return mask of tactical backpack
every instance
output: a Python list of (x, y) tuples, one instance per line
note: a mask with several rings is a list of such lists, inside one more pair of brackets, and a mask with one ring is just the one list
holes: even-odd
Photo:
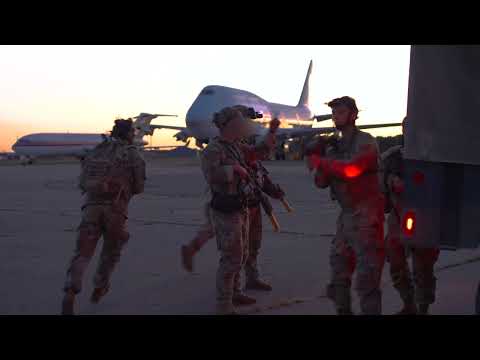
[(79, 185), (80, 189), (85, 193), (105, 197), (119, 195), (129, 185), (131, 170), (129, 164), (129, 160), (126, 146), (115, 141), (107, 140), (100, 144), (82, 161)]

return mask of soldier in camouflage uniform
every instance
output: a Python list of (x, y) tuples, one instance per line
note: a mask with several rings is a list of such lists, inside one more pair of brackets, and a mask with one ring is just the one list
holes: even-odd
[(317, 155), (309, 156), (310, 167), (317, 169), (314, 181), (319, 188), (330, 187), (334, 197), (340, 204), (341, 212), (337, 222), (337, 231), (332, 243), (330, 255), (331, 281), (327, 288), (327, 295), (335, 303), (337, 314), (344, 315), (352, 314), (350, 290), (353, 275), (356, 269), (356, 289), (360, 299), (361, 313), (366, 314), (381, 314), (381, 296), (380, 283), (384, 262), (383, 214), (384, 206), (384, 199), (381, 191), (378, 171), (379, 163), (378, 147), (375, 139), (370, 134), (360, 131), (355, 125), (358, 113), (354, 99), (347, 97), (333, 99), (328, 105), (332, 108), (333, 122), (343, 135), (335, 146), (329, 146)]
[[(244, 268), (246, 276), (246, 289), (271, 291), (272, 287), (266, 282), (260, 279), (257, 260), (261, 246), (262, 234), (262, 212), (259, 200), (254, 196), (247, 200), (249, 211), (249, 233), (248, 237), (249, 249), (249, 254)], [(196, 253), (215, 235), (210, 216), (210, 205), (207, 203), (204, 209), (204, 217), (205, 221), (189, 244), (182, 246), (181, 253), (183, 266), (188, 272), (193, 272), (193, 259)], [(278, 199), (282, 198), (284, 194), (279, 187), (274, 185), (269, 179), (267, 174), (260, 161), (256, 161), (248, 164), (252, 172), (257, 178), (257, 180), (264, 190), (270, 197)]]
[[(439, 248), (415, 248), (407, 249), (402, 242), (400, 220), (402, 194), (404, 190), (403, 175), (403, 146), (399, 145), (391, 148), (382, 154), (382, 159), (384, 175), (384, 187), (386, 194), (386, 210), (389, 214), (387, 219), (388, 229), (386, 237), (386, 253), (387, 259), (390, 264), (390, 272), (393, 284), (399, 293), (404, 305), (402, 310), (396, 314), (401, 315), (428, 314), (428, 308), (435, 300), (436, 279), (434, 273), (434, 267), (439, 255)], [(407, 250), (411, 253), (412, 259), (414, 288), (407, 258)]]
[(204, 150), (201, 158), (202, 170), (212, 193), (210, 214), (217, 241), (218, 248), (221, 254), (216, 282), (217, 294), (217, 314), (235, 314), (233, 302), (244, 304), (252, 304), (255, 300), (243, 294), (240, 288), (240, 272), (248, 257), (248, 236), (249, 228), (247, 199), (252, 190), (245, 181), (249, 176), (244, 166), (246, 156), (261, 157), (270, 152), (274, 145), (274, 133), (269, 133), (263, 142), (258, 146), (254, 147), (240, 143), (240, 140), (246, 137), (250, 131), (248, 119), (245, 118), (241, 111), (233, 108), (225, 108), (215, 114), (213, 121), (220, 131), (220, 136), (212, 140)]
[[(103, 235), (103, 247), (94, 281), (95, 288), (91, 297), (92, 303), (98, 303), (103, 296), (109, 291), (111, 274), (120, 258), (122, 249), (129, 239), (126, 223), (128, 212), (128, 204), (133, 195), (139, 194), (144, 191), (145, 174), (145, 163), (133, 144), (134, 132), (131, 119), (126, 120), (116, 120), (110, 137), (96, 147), (82, 162), (82, 172), (80, 178), (80, 188), (85, 193), (85, 200), (82, 209), (82, 218), (78, 231), (75, 252), (68, 268), (64, 290), (65, 294), (62, 304), (62, 314), (73, 314), (75, 297), (81, 290), (83, 275), (93, 255), (99, 239)], [(108, 164), (102, 174), (99, 178), (100, 169), (90, 165), (98, 162), (101, 157)], [(96, 187), (91, 186), (96, 181)]]

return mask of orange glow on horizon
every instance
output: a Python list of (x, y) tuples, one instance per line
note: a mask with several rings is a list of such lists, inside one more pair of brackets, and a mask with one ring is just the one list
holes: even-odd
[[(354, 97), (362, 111), (359, 125), (386, 122), (401, 122), (406, 113), (409, 57), (409, 46), (279, 45), (262, 46), (262, 52), (267, 56), (251, 57), (260, 50), (258, 46), (229, 45), (173, 46), (99, 46), (68, 45), (62, 46), (18, 46), (0, 45), (0, 97), (2, 101), (0, 112), (0, 151), (10, 151), (17, 137), (40, 132), (103, 133), (110, 129), (115, 118), (136, 116), (141, 112), (178, 114), (178, 119), (157, 118), (152, 123), (184, 127), (185, 114), (203, 87), (213, 84), (242, 89), (273, 103), (297, 105), (310, 59), (314, 60), (310, 81), (310, 110), (315, 115), (330, 113), (330, 109), (323, 103), (336, 97), (346, 95)], [(156, 130), (152, 138), (154, 146), (183, 145), (172, 137), (176, 131)], [(374, 136), (399, 135), (401, 127), (368, 131)], [(316, 123), (314, 127), (331, 127), (331, 121)]]

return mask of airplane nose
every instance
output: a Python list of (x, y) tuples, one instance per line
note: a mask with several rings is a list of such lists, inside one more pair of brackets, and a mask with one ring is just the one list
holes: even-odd
[(193, 107), (191, 108), (190, 108), (186, 115), (185, 122), (186, 120), (186, 125), (189, 127), (198, 127), (199, 125), (202, 121), (207, 115), (203, 113), (197, 109)]

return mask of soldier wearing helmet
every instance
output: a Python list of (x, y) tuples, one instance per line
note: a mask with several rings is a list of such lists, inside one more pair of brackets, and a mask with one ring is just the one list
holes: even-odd
[(250, 122), (239, 109), (227, 107), (214, 115), (213, 121), (220, 131), (220, 136), (211, 141), (202, 153), (201, 160), (202, 170), (211, 192), (212, 198), (209, 211), (220, 253), (220, 258), (216, 281), (217, 295), (217, 314), (235, 314), (234, 304), (250, 304), (256, 301), (242, 293), (240, 285), (240, 272), (247, 260), (249, 247), (248, 237), (249, 229), (249, 220), (248, 199), (252, 191), (248, 184), (249, 173), (245, 167), (246, 158), (261, 158), (270, 152), (274, 145), (274, 132), (270, 132), (260, 144), (253, 147), (239, 142), (251, 134)]
[[(248, 255), (244, 268), (246, 277), (246, 289), (256, 290), (271, 291), (272, 287), (266, 282), (259, 277), (258, 258), (262, 237), (262, 219), (261, 208), (259, 200), (253, 195), (247, 200), (247, 204), (249, 212)], [(208, 204), (204, 212), (205, 221), (189, 244), (182, 246), (181, 250), (182, 262), (185, 269), (190, 272), (193, 271), (193, 258), (208, 241), (215, 236), (213, 225), (211, 221)], [(269, 179), (267, 174), (259, 159), (255, 160), (246, 159), (246, 164), (250, 173), (257, 177), (257, 182), (266, 188), (269, 184), (268, 190), (275, 189), (268, 192), (268, 195), (274, 198), (279, 198), (285, 194), (279, 192), (277, 187), (270, 182), (266, 183)], [(239, 143), (240, 149), (245, 149), (245, 143), (247, 149), (252, 146), (255, 146), (255, 136), (250, 134), (243, 143)], [(239, 105), (232, 108), (240, 111), (247, 119), (250, 117), (250, 109), (244, 106)], [(234, 296), (233, 301), (234, 305), (242, 305)], [(248, 151), (244, 154), (248, 157)]]
[(134, 130), (131, 119), (124, 120), (120, 119), (115, 122), (110, 136), (89, 153), (82, 162), (82, 167), (79, 186), (85, 196), (82, 208), (82, 218), (79, 226), (74, 254), (68, 267), (64, 290), (65, 295), (62, 304), (62, 314), (73, 315), (75, 298), (82, 288), (83, 275), (93, 255), (99, 239), (103, 236), (103, 246), (94, 281), (94, 290), (91, 297), (91, 303), (98, 303), (110, 288), (110, 279), (114, 269), (120, 258), (121, 252), (129, 238), (126, 223), (128, 211), (128, 205), (132, 197), (144, 191), (145, 171), (145, 163), (135, 146), (132, 145), (134, 137)]

